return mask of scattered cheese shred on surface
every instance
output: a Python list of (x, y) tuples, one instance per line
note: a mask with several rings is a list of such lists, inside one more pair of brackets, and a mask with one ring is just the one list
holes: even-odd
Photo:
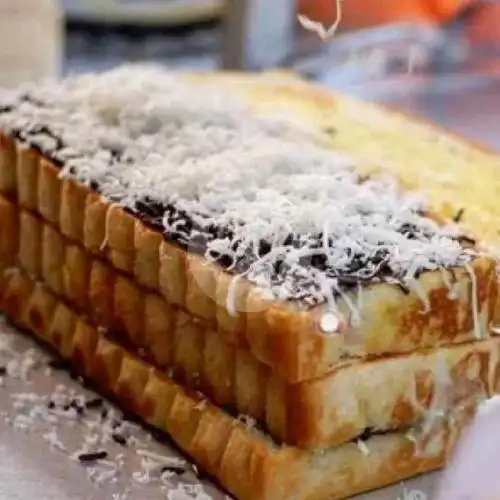
[(6, 383), (0, 387), (0, 393), (5, 403), (0, 414), (1, 424), (25, 434), (38, 435), (33, 445), (45, 444), (48, 450), (67, 456), (68, 460), (80, 464), (85, 469), (81, 472), (98, 488), (125, 489), (111, 494), (113, 499), (142, 498), (165, 498), (169, 491), (187, 492), (189, 500), (211, 500), (212, 496), (205, 491), (205, 486), (199, 482), (194, 473), (194, 466), (171, 450), (154, 442), (149, 434), (137, 423), (128, 421), (123, 413), (102, 398), (79, 386), (77, 381), (72, 381), (60, 368), (53, 368), (51, 357), (20, 334), (3, 332), (4, 325), (0, 317), (0, 366), (11, 366), (17, 369), (6, 370), (2, 377)]
[(472, 251), (461, 246), (456, 225), (441, 227), (425, 215), (425, 200), (417, 193), (402, 193), (394, 179), (360, 179), (358, 166), (351, 160), (321, 146), (318, 135), (286, 116), (254, 111), (244, 102), (213, 83), (197, 84), (156, 66), (125, 66), (102, 74), (73, 77), (58, 83), (45, 84), (0, 94), (0, 129), (34, 146), (63, 164), (62, 175), (73, 176), (99, 191), (107, 199), (140, 213), (140, 206), (153, 203), (161, 208), (159, 219), (165, 234), (193, 250), (201, 250), (210, 261), (227, 261), (225, 267), (257, 284), (280, 300), (303, 300), (309, 305), (327, 301), (358, 284), (391, 280), (413, 287), (416, 276), (422, 271), (465, 265), (473, 258)]
[(428, 500), (428, 496), (423, 491), (415, 489), (410, 490), (405, 487), (403, 487), (403, 491), (402, 496), (401, 496), (396, 500)]

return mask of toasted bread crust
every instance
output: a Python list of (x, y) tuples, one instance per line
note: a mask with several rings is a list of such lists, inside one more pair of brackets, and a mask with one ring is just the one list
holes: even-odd
[(339, 500), (361, 492), (380, 487), (442, 466), (456, 443), (462, 428), (471, 418), (474, 409), (465, 407), (438, 426), (425, 440), (434, 446), (417, 445), (400, 433), (372, 437), (366, 444), (370, 453), (364, 455), (355, 443), (351, 443), (319, 453), (290, 447), (277, 447), (257, 431), (244, 425), (193, 392), (182, 388), (150, 365), (138, 359), (121, 346), (105, 338), (100, 331), (85, 321), (75, 311), (59, 300), (42, 284), (36, 283), (22, 272), (12, 268), (2, 283), (1, 309), (14, 324), (30, 331), (43, 341), (53, 347), (83, 375), (93, 381), (102, 393), (116, 399), (124, 409), (134, 412), (150, 424), (169, 433), (179, 446), (203, 468), (240, 500)]
[[(431, 312), (422, 315), (422, 299), (414, 293), (406, 295), (396, 287), (386, 284), (375, 285), (366, 289), (364, 295), (363, 326), (351, 329), (344, 335), (327, 335), (320, 331), (318, 321), (321, 314), (320, 308), (304, 311), (283, 303), (265, 300), (255, 287), (243, 281), (235, 283), (234, 299), (241, 310), (233, 314), (228, 311), (226, 301), (232, 281), (228, 274), (217, 266), (163, 239), (160, 234), (120, 208), (109, 204), (97, 195), (70, 178), (58, 179), (58, 170), (49, 160), (3, 136), (1, 143), (5, 145), (0, 151), (0, 186), (18, 186), (15, 194), (7, 187), (3, 194), (16, 196), (22, 206), (33, 209), (53, 225), (66, 237), (81, 244), (94, 254), (109, 261), (115, 268), (135, 277), (137, 282), (162, 295), (170, 305), (179, 307), (198, 318), (209, 328), (221, 333), (225, 340), (241, 347), (248, 347), (257, 358), (290, 383), (321, 377), (333, 369), (339, 361), (351, 358), (407, 352), (417, 349), (474, 340), (474, 315), (471, 303), (472, 289), (470, 276), (461, 268), (453, 272), (459, 283), (458, 299), (450, 299), (443, 275), (439, 271), (426, 273), (420, 279), (420, 289), (429, 297)], [(478, 307), (483, 333), (487, 334), (497, 294), (495, 264), (492, 259), (480, 258), (473, 262), (477, 285)], [(16, 169), (16, 181), (12, 180), (12, 168)], [(340, 303), (340, 310), (348, 305)]]
[[(339, 365), (334, 371), (318, 379), (290, 384), (274, 373), (248, 350), (235, 345), (197, 319), (168, 304), (162, 295), (153, 293), (73, 241), (62, 235), (43, 219), (0, 196), (0, 228), (17, 228), (19, 235), (19, 248), (15, 243), (16, 233), (3, 232), (4, 240), (12, 242), (6, 262), (15, 263), (34, 279), (40, 280), (57, 296), (86, 317), (91, 324), (104, 330), (107, 336), (161, 370), (172, 369), (175, 380), (195, 390), (200, 390), (219, 406), (228, 406), (263, 423), (277, 441), (301, 447), (326, 447), (344, 443), (356, 437), (368, 428), (387, 429), (404, 427), (420, 419), (431, 406), (444, 376), (449, 380), (445, 389), (449, 394), (449, 401), (438, 403), (442, 406), (489, 396), (499, 391), (498, 369), (500, 346), (500, 337), (368, 361), (360, 359)], [(374, 392), (381, 396), (373, 399)]]

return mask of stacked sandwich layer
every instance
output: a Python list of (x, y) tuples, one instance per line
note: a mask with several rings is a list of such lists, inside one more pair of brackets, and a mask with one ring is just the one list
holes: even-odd
[(415, 193), (402, 193), (393, 180), (365, 177), (362, 166), (327, 149), (327, 138), (276, 108), (263, 112), (239, 99), (227, 98), (227, 86), (172, 75), (156, 68), (124, 68), (99, 76), (87, 76), (4, 95), (0, 101), (0, 232), (0, 259), (4, 270), (1, 308), (13, 322), (43, 338), (103, 390), (149, 422), (167, 431), (200, 464), (241, 500), (342, 498), (441, 466), (480, 400), (500, 392), (499, 338), (489, 331), (497, 294), (496, 262), (478, 250), (475, 240), (430, 210)]

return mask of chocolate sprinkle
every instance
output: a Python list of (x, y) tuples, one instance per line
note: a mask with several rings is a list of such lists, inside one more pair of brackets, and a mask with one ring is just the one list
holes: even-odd
[(463, 244), (476, 245), (476, 243), (477, 243), (475, 239), (469, 236), (464, 235), (460, 235), (457, 239)]
[(73, 408), (76, 412), (78, 416), (83, 416), (84, 412), (84, 409), (78, 401), (74, 400), (72, 400), (70, 404), (70, 408)]
[(88, 409), (98, 409), (102, 407), (103, 403), (103, 399), (101, 398), (94, 398), (85, 402), (85, 408)]
[(369, 428), (365, 428), (361, 434), (359, 434), (357, 439), (362, 440), (360, 441), (365, 441), (372, 437), (375, 433), (375, 431), (373, 428), (367, 427)]
[(98, 451), (100, 452), (88, 453), (83, 453), (78, 456), (79, 461), (83, 463), (88, 463), (93, 462), (107, 458), (108, 454), (108, 452), (104, 451)]
[(465, 211), (465, 210), (466, 209), (463, 208), (459, 209), (456, 215), (452, 219), (454, 223), (458, 223), (462, 221)]
[(113, 433), (111, 436), (114, 442), (115, 442), (123, 446), (126, 446), (127, 444), (127, 439), (126, 437), (122, 435), (117, 433)]
[(160, 473), (163, 474), (168, 473), (172, 473), (176, 475), (182, 475), (186, 473), (187, 471), (184, 467), (171, 465), (173, 466), (166, 466), (161, 469)]

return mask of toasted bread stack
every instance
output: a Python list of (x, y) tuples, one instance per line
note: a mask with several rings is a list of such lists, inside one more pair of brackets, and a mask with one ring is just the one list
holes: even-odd
[[(1, 309), (13, 323), (41, 338), (107, 395), (154, 426), (166, 431), (196, 462), (240, 500), (303, 500), (340, 499), (441, 467), (480, 401), (500, 391), (500, 340), (491, 331), (497, 296), (496, 261), (471, 232), (452, 224), (451, 205), (438, 205), (439, 193), (451, 193), (450, 181), (430, 180), (430, 164), (443, 165), (442, 179), (452, 167), (442, 150), (456, 150), (493, 167), (494, 157), (422, 126), (421, 136), (406, 153), (409, 165), (418, 157), (425, 165), (416, 173), (392, 150), (402, 148), (383, 127), (384, 112), (343, 97), (336, 97), (287, 78), (231, 75), (178, 76), (156, 68), (126, 67), (101, 75), (89, 75), (6, 94), (0, 97), (0, 217)], [(416, 201), (408, 187), (427, 193), (430, 202)]]

